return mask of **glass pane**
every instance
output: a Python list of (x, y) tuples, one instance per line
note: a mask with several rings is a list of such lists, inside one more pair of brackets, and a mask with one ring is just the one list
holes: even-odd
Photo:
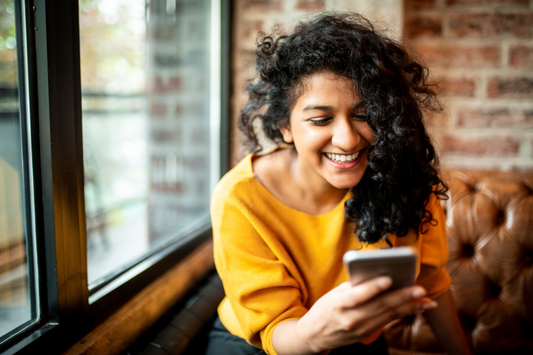
[(209, 127), (210, 55), (209, 31), (210, 5), (209, 0), (82, 0), (80, 4), (80, 24), (85, 190), (88, 254), (88, 279), (91, 287), (148, 253), (182, 237), (186, 231), (209, 215), (210, 179), (210, 131)]
[(0, 338), (20, 326), (32, 319), (32, 309), (30, 291), (28, 256), (28, 236), (25, 232), (25, 218), (24, 209), (25, 205), (21, 131), (18, 85), (17, 54), (17, 39), (15, 25), (15, 6), (13, 1), (0, 0)]

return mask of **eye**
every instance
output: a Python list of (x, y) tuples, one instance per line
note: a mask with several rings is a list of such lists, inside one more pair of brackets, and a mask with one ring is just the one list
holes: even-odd
[(364, 114), (355, 114), (357, 115), (353, 115), (352, 118), (357, 121), (365, 121), (367, 120), (367, 116)]
[(330, 121), (332, 119), (330, 118), (323, 118), (325, 119), (315, 120), (311, 120), (311, 123), (316, 126), (319, 126), (324, 125)]

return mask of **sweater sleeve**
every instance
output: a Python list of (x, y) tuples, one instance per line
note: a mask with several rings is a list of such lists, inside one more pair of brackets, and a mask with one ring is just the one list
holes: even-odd
[(451, 283), (451, 279), (445, 268), (448, 258), (448, 251), (445, 224), (446, 222), (444, 212), (439, 200), (432, 194), (430, 200), (427, 205), (427, 210), (432, 214), (434, 221), (429, 224), (425, 224), (424, 228), (427, 232), (418, 236), (421, 238), (420, 257), (420, 272), (416, 282), (419, 285), (423, 286), (426, 290), (429, 298), (434, 299), (447, 291), (450, 287)]
[(302, 317), (308, 310), (302, 305), (301, 294), (298, 283), (290, 276), (282, 262), (278, 259), (270, 244), (276, 239), (271, 236), (264, 238), (269, 233), (267, 221), (261, 221), (246, 205), (230, 194), (215, 192), (212, 200), (211, 211), (213, 228), (215, 265), (223, 283), (227, 298), (236, 317), (241, 327), (241, 334), (247, 342), (257, 347), (263, 348), (267, 354), (275, 354), (272, 344), (272, 334), (276, 325), (285, 320)]

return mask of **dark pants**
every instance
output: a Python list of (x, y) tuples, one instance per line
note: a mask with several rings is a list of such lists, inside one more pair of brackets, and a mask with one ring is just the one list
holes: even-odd
[[(209, 338), (207, 348), (206, 355), (267, 355), (264, 351), (249, 344), (242, 338), (232, 335), (223, 325), (218, 317), (217, 317), (209, 333)], [(332, 350), (329, 355), (388, 355), (387, 347), (383, 335), (374, 342), (368, 345), (358, 343)]]

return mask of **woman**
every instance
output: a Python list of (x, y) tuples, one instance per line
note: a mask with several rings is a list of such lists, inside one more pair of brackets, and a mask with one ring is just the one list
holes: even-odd
[[(423, 111), (439, 109), (434, 90), (427, 82), (427, 71), (409, 56), (402, 46), (376, 32), (368, 21), (356, 14), (324, 14), (308, 22), (300, 24), (291, 35), (275, 39), (266, 35), (260, 42), (256, 54), (258, 77), (247, 89), (250, 99), (240, 116), (240, 126), (254, 154), (261, 150), (253, 128), (253, 120), (260, 119), (266, 136), (273, 141), (289, 147), (261, 155), (250, 154), (222, 179), (213, 194), (211, 210), (213, 223), (215, 262), (227, 296), (219, 307), (219, 316), (210, 334), (208, 354), (341, 354), (388, 353), (380, 331), (390, 321), (408, 315), (423, 312), (447, 352), (451, 354), (470, 354), (449, 290), (450, 280), (444, 267), (447, 257), (444, 215), (439, 200), (445, 198), (446, 187), (438, 175), (436, 155), (423, 125)], [(371, 249), (411, 245), (420, 251), (420, 262), (416, 285), (387, 293), (392, 281), (387, 277), (379, 277), (352, 287), (342, 261), (343, 254), (350, 249)]]

